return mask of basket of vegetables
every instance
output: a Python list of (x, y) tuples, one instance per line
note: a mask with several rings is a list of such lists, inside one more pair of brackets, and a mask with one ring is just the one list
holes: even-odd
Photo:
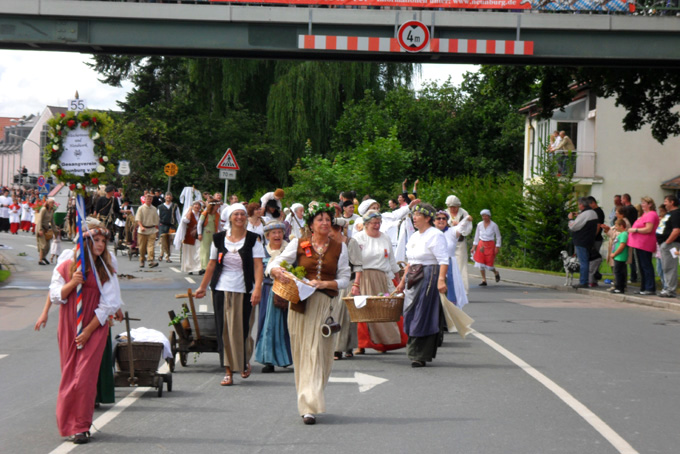
[(294, 304), (299, 302), (300, 298), (298, 288), (296, 282), (301, 281), (306, 275), (306, 270), (303, 266), (294, 267), (283, 260), (280, 265), (280, 266), (285, 269), (284, 273), (290, 279), (284, 284), (281, 280), (274, 279), (272, 290), (276, 295)]

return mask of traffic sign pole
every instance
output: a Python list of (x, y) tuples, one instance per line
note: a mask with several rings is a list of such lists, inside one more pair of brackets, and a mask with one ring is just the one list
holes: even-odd
[(227, 204), (228, 204), (228, 181), (230, 180), (226, 179), (225, 180), (224, 198), (224, 203)]
[(166, 193), (169, 193), (171, 188), (171, 186), (172, 176), (169, 176), (168, 180), (168, 184)]

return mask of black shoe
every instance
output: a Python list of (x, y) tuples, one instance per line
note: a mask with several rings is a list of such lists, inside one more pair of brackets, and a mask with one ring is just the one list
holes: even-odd
[(480, 286), (487, 286), (487, 282), (486, 281), (482, 281), (479, 285)]
[(411, 367), (414, 368), (418, 368), (425, 367), (426, 365), (425, 361), (414, 361), (411, 363)]
[(203, 269), (198, 272), (199, 275), (204, 275), (205, 273), (205, 269), (204, 271)]
[(315, 416), (310, 414), (305, 414), (307, 415), (302, 416), (303, 421), (305, 425), (314, 425), (316, 421)]
[(37, 263), (40, 265), (46, 265), (45, 261), (43, 260), (42, 260)]
[(267, 365), (266, 365), (262, 368), (261, 373), (271, 373), (275, 372), (275, 369), (273, 365), (269, 364)]
[(496, 273), (495, 278), (495, 282), (497, 283), (499, 282), (501, 278), (499, 273)]
[(90, 440), (90, 433), (88, 432), (81, 432), (83, 433), (78, 433), (73, 436), (72, 441), (75, 444), (85, 444), (89, 442)]
[(149, 268), (159, 267), (159, 263), (157, 262), (152, 262), (149, 264)]

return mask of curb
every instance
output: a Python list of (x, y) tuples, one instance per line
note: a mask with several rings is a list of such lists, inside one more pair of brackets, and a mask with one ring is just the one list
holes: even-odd
[[(578, 293), (612, 300), (624, 303), (648, 306), (663, 309), (680, 312), (680, 302), (673, 302), (673, 300), (677, 301), (677, 299), (670, 299), (667, 301), (642, 297), (640, 296), (612, 294), (606, 291), (585, 289), (573, 289), (573, 287), (561, 285), (562, 286), (526, 282), (513, 280), (502, 278), (502, 282), (520, 285), (554, 290), (558, 291)], [(469, 275), (481, 278), (481, 275)]]

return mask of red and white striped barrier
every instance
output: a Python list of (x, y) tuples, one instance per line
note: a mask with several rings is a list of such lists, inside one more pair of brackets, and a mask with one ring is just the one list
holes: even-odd
[[(504, 55), (534, 55), (534, 41), (487, 40), (469, 39), (431, 39), (429, 44), (420, 52), (442, 53), (481, 54)], [(299, 35), (298, 49), (311, 50), (325, 50), (371, 52), (406, 52), (399, 44), (396, 38), (342, 36), (318, 35)]]

